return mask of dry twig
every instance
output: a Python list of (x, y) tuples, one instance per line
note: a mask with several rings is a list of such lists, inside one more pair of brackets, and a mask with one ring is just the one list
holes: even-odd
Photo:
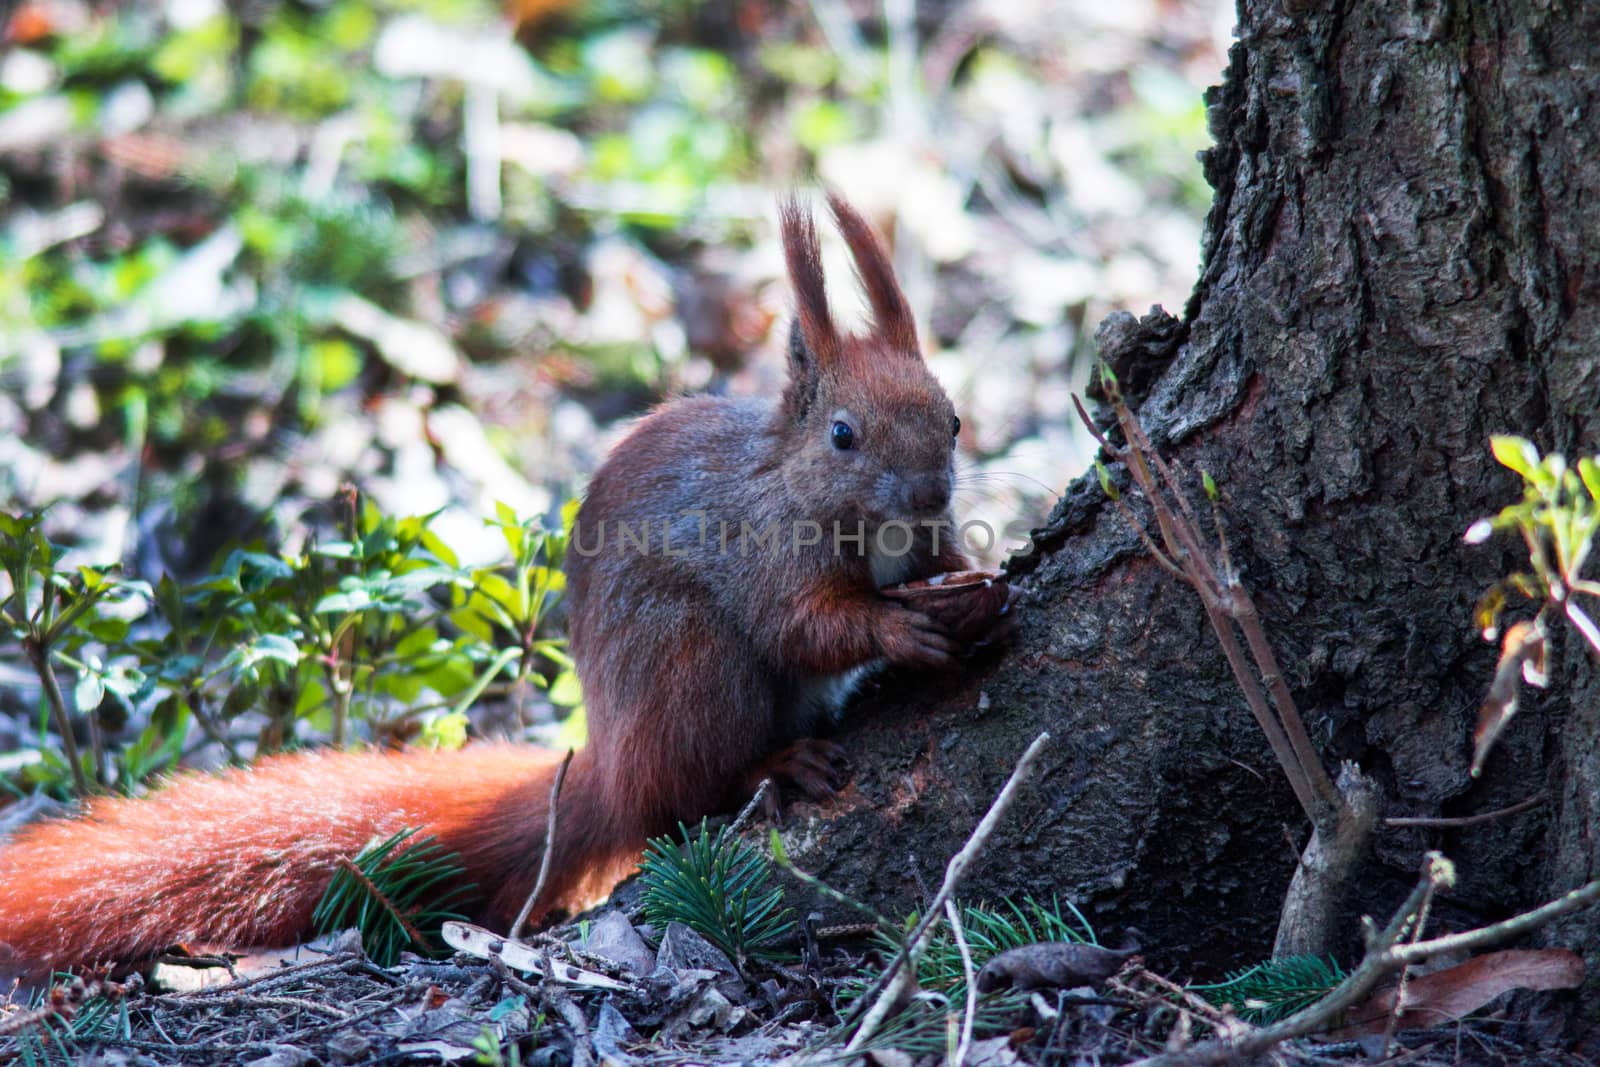
[(873, 1036), (894, 1007), (909, 990), (914, 978), (916, 963), (925, 949), (933, 924), (940, 918), (943, 906), (951, 898), (965, 871), (985, 845), (1050, 737), (1049, 732), (1043, 732), (1029, 745), (990, 808), (964, 845), (949, 862), (943, 883), (901, 950), (858, 1003), (870, 1005), (846, 1048), (847, 1053), (856, 1051)]
[(534, 886), (507, 934), (509, 940), (518, 940), (545, 886), (550, 869), (557, 826), (558, 803), (568, 769), (574, 757), (575, 750), (570, 747), (552, 782), (548, 806), (547, 829), (543, 853)]
[(1427, 828), (1464, 828), (1515, 815), (1543, 804), (1547, 798), (1542, 792), (1516, 803), (1499, 809), (1468, 816), (1454, 817), (1388, 817), (1383, 820), (1384, 826), (1396, 828), (1406, 827)]
[(1206, 478), (1217, 542), (1215, 562), (1193, 509), (1171, 465), (1158, 452), (1123, 397), (1115, 377), (1106, 370), (1101, 383), (1127, 444), (1116, 446), (1095, 424), (1079, 399), (1074, 398), (1080, 418), (1108, 455), (1123, 463), (1152, 508), (1159, 536), (1159, 545), (1102, 470), (1102, 486), (1158, 564), (1195, 590), (1238, 685), (1314, 830), (1284, 900), (1274, 956), (1323, 952), (1331, 938), (1329, 925), (1366, 850), (1377, 816), (1379, 798), (1376, 785), (1351, 764), (1345, 767), (1335, 788), (1312, 744), (1252, 600), (1240, 582), (1232, 560), (1213, 484)]
[(953, 900), (947, 899), (943, 907), (962, 961), (966, 993), (964, 1013), (958, 1045), (954, 1060), (957, 1066), (965, 1064), (971, 1045), (977, 1005), (977, 990), (973, 962), (961, 923), (958, 909)]

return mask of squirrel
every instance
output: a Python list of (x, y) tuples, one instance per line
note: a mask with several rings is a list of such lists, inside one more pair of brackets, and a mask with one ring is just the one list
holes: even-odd
[[(853, 259), (870, 308), (870, 327), (860, 335), (841, 332), (830, 313), (815, 222), (792, 197), (780, 205), (781, 238), (797, 311), (788, 342), (788, 382), (777, 400), (700, 397), (669, 401), (638, 422), (595, 473), (577, 515), (567, 555), (569, 638), (586, 701), (589, 741), (574, 755), (562, 788), (549, 874), (531, 918), (536, 923), (593, 905), (633, 869), (648, 838), (746, 800), (765, 777), (821, 801), (847, 782), (844, 749), (820, 737), (864, 673), (883, 663), (925, 670), (951, 668), (965, 635), (945, 620), (880, 594), (880, 587), (967, 567), (949, 525), (957, 415), (922, 359), (912, 315), (883, 247), (864, 218), (834, 193), (830, 211)], [(472, 917), (505, 930), (534, 886), (544, 850), (550, 794), (560, 755), (529, 746), (475, 743), (457, 751), (330, 751), (277, 755), (219, 775), (184, 775), (143, 799), (90, 799), (79, 816), (33, 824), (0, 849), (0, 963), (23, 975), (69, 965), (143, 961), (181, 943), (235, 948), (292, 943), (308, 934), (314, 909), (337, 865), (376, 840), (413, 826), (456, 854), (474, 891)]]

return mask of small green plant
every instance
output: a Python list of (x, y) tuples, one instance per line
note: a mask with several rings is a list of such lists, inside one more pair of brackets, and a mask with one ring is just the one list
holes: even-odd
[[(1476, 520), (1464, 535), (1468, 544), (1480, 544), (1497, 532), (1516, 531), (1528, 549), (1529, 570), (1516, 572), (1487, 589), (1475, 609), (1475, 622), (1486, 641), (1501, 640), (1501, 650), (1495, 676), (1479, 715), (1471, 774), (1477, 777), (1491, 748), (1517, 710), (1520, 680), (1541, 688), (1547, 683), (1546, 650), (1550, 621), (1563, 617), (1585, 641), (1592, 654), (1600, 660), (1600, 630), (1585, 608), (1584, 598), (1600, 598), (1600, 583), (1582, 576), (1600, 526), (1600, 457), (1579, 459), (1573, 468), (1559, 453), (1542, 457), (1534, 444), (1518, 436), (1500, 435), (1490, 438), (1494, 458), (1523, 479), (1523, 498), (1492, 517)], [(1501, 628), (1501, 619), (1513, 593), (1538, 606), (1534, 616)]]
[(723, 827), (712, 835), (702, 820), (698, 833), (691, 835), (687, 827), (680, 825), (681, 842), (664, 836), (650, 841), (641, 864), (645, 919), (662, 929), (671, 922), (681, 922), (724, 951), (738, 965), (751, 958), (778, 958), (787, 954), (777, 946), (797, 928), (791, 910), (784, 904), (781, 888), (771, 883), (768, 860)]
[[(527, 999), (519, 994), (501, 999), (489, 1013), (489, 1025), (485, 1025), (473, 1042), (476, 1062), (484, 1067), (519, 1067), (522, 1063), (522, 1039), (503, 1040), (503, 1021), (519, 1012), (527, 1013)], [(544, 1023), (544, 1014), (533, 1017), (526, 1039), (537, 1042)]]
[[(65, 549), (45, 539), (39, 514), (0, 514), (0, 638), (0, 654), (25, 659), (41, 682), (41, 739), (48, 718), (63, 741), (45, 745), (8, 788), (41, 787), (64, 797), (112, 785), (132, 793), (150, 776), (175, 764), (192, 724), (239, 761), (234, 719), (249, 710), (265, 716), (254, 746), (260, 755), (304, 742), (303, 723), (340, 745), (357, 739), (457, 747), (466, 737), (468, 708), (485, 696), (513, 702), (521, 715), (532, 693), (543, 689), (559, 707), (581, 704), (581, 692), (563, 639), (551, 632), (551, 610), (563, 594), (566, 529), (551, 530), (502, 506), (491, 523), (504, 533), (511, 558), (498, 566), (466, 567), (430, 527), (431, 516), (390, 517), (350, 491), (344, 495), (343, 537), (311, 543), (300, 553), (274, 553), (254, 544), (229, 550), (213, 573), (188, 583), (165, 577), (154, 587), (118, 578), (115, 570), (65, 566)], [(147, 722), (134, 737), (117, 740), (110, 730), (135, 715)], [(80, 754), (73, 731), (87, 725), (90, 746)]]
[(392, 966), (406, 949), (430, 956), (440, 951), (439, 932), (444, 922), (466, 918), (452, 910), (473, 888), (461, 882), (465, 872), (456, 855), (440, 846), (432, 836), (416, 837), (416, 828), (405, 828), (383, 841), (370, 844), (352, 859), (342, 859), (313, 915), (314, 928), (322, 935), (353, 927), (361, 932), (364, 952), (379, 966)]
[[(21, 647), (39, 681), (62, 744), (64, 762), (79, 797), (108, 783), (106, 747), (96, 710), (109, 688), (128, 698), (146, 690), (145, 676), (137, 670), (107, 669), (96, 656), (85, 654), (85, 647), (96, 642), (118, 642), (128, 634), (127, 618), (104, 614), (100, 608), (142, 596), (148, 598), (150, 591), (145, 583), (120, 580), (114, 571), (80, 567), (70, 571), (59, 566), (67, 550), (47, 540), (42, 529), (42, 513), (0, 514), (0, 565), (7, 583), (0, 601), (0, 624)], [(80, 713), (86, 715), (91, 748), (87, 769), (75, 742), (74, 721)], [(62, 689), (55, 669), (59, 663), (74, 671), (78, 679), (70, 694)]]
[(1331, 957), (1291, 956), (1266, 962), (1232, 973), (1223, 982), (1188, 986), (1190, 991), (1219, 1006), (1231, 1006), (1239, 1017), (1248, 1022), (1265, 1025), (1286, 1017), (1324, 997), (1348, 976)]

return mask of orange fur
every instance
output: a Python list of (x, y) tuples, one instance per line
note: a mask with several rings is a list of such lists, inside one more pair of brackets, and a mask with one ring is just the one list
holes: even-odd
[[(478, 916), (506, 922), (526, 895), (540, 859), (548, 793), (558, 756), (525, 746), (478, 745), (455, 752), (320, 752), (270, 757), (255, 766), (214, 776), (188, 774), (143, 800), (96, 798), (79, 816), (26, 827), (0, 854), (0, 945), (12, 967), (28, 973), (47, 965), (145, 958), (177, 942), (238, 946), (288, 944), (303, 936), (337, 859), (408, 826), (420, 827), (457, 853), (478, 887)], [(618, 861), (616, 845), (598, 845), (578, 827), (569, 827), (565, 861), (544, 895), (541, 910), (579, 908), (604, 891), (593, 874), (632, 862), (634, 841)], [(586, 793), (590, 761), (576, 758), (563, 791), (569, 802)]]

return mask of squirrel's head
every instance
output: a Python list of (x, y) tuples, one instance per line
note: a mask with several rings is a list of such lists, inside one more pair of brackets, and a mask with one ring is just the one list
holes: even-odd
[(916, 522), (947, 516), (952, 489), (954, 444), (959, 424), (951, 402), (924, 363), (909, 306), (895, 278), (889, 258), (866, 220), (839, 196), (830, 193), (828, 201), (835, 222), (850, 251), (871, 310), (870, 329), (863, 335), (842, 334), (835, 325), (828, 305), (817, 230), (810, 213), (791, 198), (779, 207), (787, 270), (796, 296), (796, 316), (789, 342), (789, 380), (783, 396), (780, 416), (789, 448), (784, 460), (791, 488), (815, 506), (817, 516), (875, 525), (891, 521)]

